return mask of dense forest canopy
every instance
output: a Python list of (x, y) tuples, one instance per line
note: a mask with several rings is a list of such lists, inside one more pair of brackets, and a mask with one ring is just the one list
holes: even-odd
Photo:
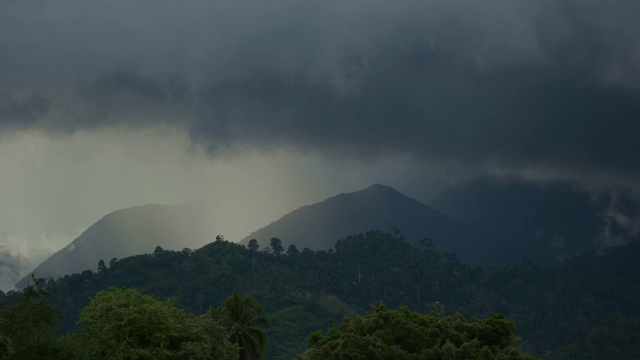
[(410, 311), (405, 305), (396, 311), (388, 311), (383, 302), (379, 306), (372, 306), (371, 314), (364, 316), (346, 316), (339, 327), (330, 329), (325, 337), (320, 330), (310, 337), (308, 350), (297, 358), (298, 360), (349, 359), (388, 359), (407, 360), (432, 359), (489, 360), (493, 359), (534, 360), (533, 356), (523, 353), (521, 349), (514, 347), (516, 327), (501, 314), (491, 314), (485, 319), (474, 318), (469, 322), (459, 313), (453, 316), (441, 317), (436, 312), (425, 315)]
[[(493, 313), (501, 313), (514, 324), (521, 341), (516, 341), (512, 330), (508, 331), (510, 343), (544, 359), (640, 359), (640, 348), (635, 340), (640, 336), (640, 309), (636, 306), (640, 288), (640, 267), (637, 263), (640, 247), (637, 241), (623, 248), (613, 249), (604, 254), (588, 254), (568, 260), (559, 266), (542, 268), (529, 260), (498, 268), (473, 267), (460, 262), (454, 253), (438, 253), (429, 239), (422, 241), (419, 249), (407, 243), (397, 230), (392, 234), (376, 231), (347, 237), (338, 241), (334, 249), (316, 252), (291, 246), (285, 250), (277, 240), (271, 242), (272, 248), (258, 249), (253, 242), (246, 247), (219, 239), (197, 250), (167, 251), (157, 247), (152, 253), (102, 262), (98, 272), (89, 271), (39, 283), (30, 291), (37, 291), (37, 299), (44, 299), (47, 292), (53, 295), (45, 299), (52, 307), (39, 338), (48, 338), (47, 332), (56, 324), (58, 311), (64, 315), (60, 334), (67, 334), (56, 343), (68, 344), (80, 341), (97, 323), (88, 314), (95, 312), (105, 290), (145, 298), (151, 308), (167, 309), (166, 326), (180, 330), (184, 342), (200, 340), (198, 326), (210, 327), (207, 333), (218, 334), (233, 322), (228, 317), (225, 323), (222, 309), (237, 290), (243, 299), (254, 299), (258, 329), (264, 329), (268, 337), (267, 357), (271, 359), (290, 359), (305, 352), (305, 357), (344, 335), (344, 323), (371, 321), (370, 306), (383, 301), (390, 314), (422, 314), (428, 320), (437, 318), (469, 325), (458, 316), (495, 319)], [(26, 293), (10, 292), (3, 296), (4, 303), (2, 344), (11, 344), (7, 337), (15, 323), (10, 316), (15, 306), (23, 301)], [(309, 334), (333, 327), (338, 329), (321, 336), (316, 333), (314, 343), (307, 349)], [(114, 290), (113, 286), (140, 290)], [(233, 345), (223, 352), (234, 353)], [(182, 351), (175, 347), (171, 351)]]

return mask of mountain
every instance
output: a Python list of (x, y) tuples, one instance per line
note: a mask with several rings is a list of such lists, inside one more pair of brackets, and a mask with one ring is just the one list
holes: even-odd
[(501, 257), (506, 260), (530, 258), (540, 263), (550, 263), (590, 251), (601, 251), (606, 248), (626, 244), (637, 235), (640, 228), (640, 203), (627, 191), (618, 189), (614, 191), (590, 191), (568, 182), (550, 182), (540, 183), (514, 179), (507, 181), (492, 179), (480, 179), (448, 189), (429, 202), (445, 213), (495, 237), (500, 243)]
[(460, 222), (387, 186), (377, 184), (356, 192), (340, 194), (315, 204), (302, 207), (284, 216), (278, 220), (252, 233), (239, 243), (246, 244), (252, 239), (256, 239), (264, 247), (268, 247), (272, 237), (280, 238), (285, 249), (290, 244), (294, 244), (301, 250), (306, 247), (312, 250), (326, 250), (334, 247), (336, 240), (352, 234), (373, 230), (389, 231), (393, 227), (397, 227), (408, 241), (415, 242), (426, 237), (431, 238), (439, 251), (456, 251), (461, 259), (474, 263), (482, 263), (491, 257), (491, 245), (487, 244), (488, 238)]
[[(157, 245), (167, 249), (180, 249), (184, 247), (199, 247), (213, 240), (214, 234), (209, 230), (210, 226), (205, 226), (208, 222), (200, 206), (191, 204), (185, 205), (164, 205), (150, 204), (115, 211), (105, 216), (90, 227), (68, 245), (48, 258), (33, 271), (37, 277), (57, 277), (86, 270), (96, 270), (100, 260), (104, 260), (107, 265), (111, 259), (145, 253), (151, 253)], [(25, 287), (31, 278), (30, 273), (16, 285), (19, 289)]]

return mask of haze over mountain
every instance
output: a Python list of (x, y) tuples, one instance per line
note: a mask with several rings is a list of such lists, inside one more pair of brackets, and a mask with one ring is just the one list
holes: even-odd
[(526, 257), (544, 263), (591, 251), (599, 251), (612, 246), (624, 245), (640, 233), (640, 202), (630, 191), (599, 191), (577, 186), (568, 182), (532, 182), (519, 179), (503, 180), (493, 178), (477, 180), (447, 189), (429, 203), (445, 213), (473, 226), (483, 232), (500, 239), (501, 256), (506, 260)]
[[(12, 249), (5, 246), (0, 246), (0, 289), (4, 290), (12, 288), (16, 281), (20, 279), (23, 273), (24, 267), (34, 266), (38, 264), (32, 264), (22, 255), (11, 251)], [(0, 237), (4, 237), (1, 233)]]
[(55, 242), (42, 235), (39, 242), (32, 242), (22, 237), (8, 234), (0, 231), (0, 291), (6, 291), (11, 290), (18, 281), (25, 276), (27, 272), (31, 271), (52, 254), (67, 244), (71, 240), (63, 241), (57, 238)]
[(327, 250), (334, 247), (336, 240), (352, 234), (375, 230), (389, 231), (393, 227), (397, 227), (408, 241), (415, 242), (426, 237), (431, 238), (439, 251), (456, 251), (461, 259), (472, 262), (483, 262), (491, 258), (492, 246), (488, 237), (482, 235), (462, 223), (387, 186), (376, 184), (359, 191), (340, 194), (315, 204), (302, 207), (245, 237), (240, 243), (246, 244), (251, 239), (256, 239), (264, 247), (269, 247), (271, 237), (278, 237), (286, 249), (289, 244), (294, 244), (301, 250), (306, 247), (315, 250)]
[[(62, 275), (97, 269), (99, 260), (104, 260), (107, 265), (111, 259), (140, 254), (153, 252), (157, 245), (166, 249), (179, 250), (184, 247), (197, 248), (214, 239), (215, 220), (208, 217), (202, 206), (190, 204), (184, 205), (162, 205), (150, 204), (115, 211), (105, 216), (90, 227), (68, 245), (51, 256), (32, 271), (38, 277), (51, 277), (56, 278)], [(25, 286), (30, 278), (29, 274), (16, 285), (19, 289)]]
[[(235, 229), (255, 228), (288, 211), (336, 193), (351, 191), (378, 181), (389, 184), (423, 200), (433, 198), (438, 190), (478, 177), (502, 175), (543, 181), (556, 180), (614, 188), (626, 186), (640, 193), (640, 141), (640, 25), (638, 0), (590, 1), (489, 0), (479, 3), (462, 0), (411, 1), (402, 3), (374, 0), (354, 0), (349, 2), (284, 0), (239, 2), (194, 0), (187, 3), (160, 0), (150, 3), (118, 0), (80, 5), (75, 0), (3, 2), (0, 6), (0, 172), (0, 230), (35, 247), (60, 248), (106, 212), (146, 203), (180, 203), (210, 197), (235, 220)], [(230, 238), (239, 238), (230, 231), (222, 230)], [(36, 255), (24, 253), (32, 262)]]
[[(482, 262), (492, 258), (490, 244), (486, 243), (488, 239), (459, 222), (387, 186), (376, 184), (359, 191), (338, 195), (316, 204), (304, 206), (284, 216), (280, 219), (252, 233), (240, 243), (246, 244), (250, 238), (258, 238), (263, 246), (269, 246), (269, 240), (273, 237), (281, 238), (285, 247), (294, 242), (301, 250), (306, 247), (315, 250), (327, 250), (335, 245), (336, 240), (351, 234), (373, 230), (389, 230), (393, 227), (398, 227), (407, 240), (415, 242), (426, 237), (432, 238), (437, 248), (443, 251), (456, 251), (465, 261)], [(179, 249), (183, 247), (199, 247), (213, 240), (222, 224), (201, 206), (191, 205), (145, 205), (116, 211), (107, 215), (91, 226), (67, 246), (48, 258), (33, 270), (36, 276), (56, 278), (63, 275), (96, 269), (99, 259), (108, 264), (111, 259), (151, 252), (158, 246), (168, 249)], [(31, 276), (25, 276), (17, 286), (24, 287)]]
[[(250, 239), (256, 238), (263, 247), (269, 247), (270, 238), (280, 238), (285, 248), (294, 243), (299, 249), (326, 250), (334, 247), (336, 240), (352, 234), (374, 230), (388, 231), (395, 227), (399, 228), (405, 238), (413, 243), (426, 237), (431, 238), (438, 250), (456, 252), (463, 261), (484, 264), (497, 264), (528, 258), (547, 264), (578, 254), (626, 243), (640, 232), (640, 205), (629, 193), (603, 193), (599, 195), (566, 183), (538, 183), (522, 181), (499, 181), (494, 179), (475, 181), (446, 190), (431, 201), (436, 208), (428, 206), (387, 186), (376, 184), (359, 191), (337, 195), (315, 204), (304, 206), (249, 234), (240, 243), (247, 244)], [(44, 261), (33, 270), (37, 276), (54, 277), (90, 269), (95, 270), (100, 259), (107, 263), (113, 258), (152, 252), (156, 246), (171, 249), (201, 246), (213, 240), (221, 227), (215, 216), (196, 205), (146, 205), (116, 211), (102, 218), (67, 246)], [(16, 264), (29, 265), (18, 255), (5, 254), (0, 260), (0, 264), (7, 275), (5, 281), (11, 281), (20, 271)], [(30, 277), (25, 277), (17, 285), (23, 287)]]
[[(151, 252), (157, 246), (197, 247), (222, 234), (234, 241), (265, 225), (245, 239), (258, 238), (267, 247), (271, 236), (304, 247), (329, 249), (338, 239), (355, 232), (398, 227), (409, 241), (429, 236), (440, 251), (457, 251), (463, 261), (486, 263), (528, 257), (547, 264), (580, 253), (626, 243), (640, 232), (640, 152), (640, 1), (519, 0), (439, 0), (395, 2), (386, 0), (315, 1), (285, 0), (102, 1), (39, 1), (0, 1), (0, 233), (0, 285), (17, 282), (27, 268), (73, 241), (38, 267), (41, 276), (96, 268), (98, 260)], [(87, 227), (111, 211), (148, 203), (181, 204), (195, 200), (213, 203), (218, 216), (166, 214), (152, 210), (120, 210)], [(594, 340), (629, 332), (627, 328), (611, 328), (607, 335), (584, 325), (565, 332), (588, 331)], [(583, 325), (610, 308), (591, 306), (587, 297)], [(380, 186), (349, 194), (373, 183), (389, 184), (423, 203)], [(483, 184), (481, 178), (520, 179), (513, 183)], [(522, 295), (529, 285), (525, 278), (510, 291)], [(339, 193), (346, 193), (297, 210), (265, 227), (283, 214)], [(493, 303), (492, 288), (479, 302)], [(550, 283), (553, 288), (571, 289), (571, 284)], [(635, 330), (639, 317), (623, 322)], [(555, 316), (543, 310), (541, 321)], [(567, 310), (550, 302), (548, 309)], [(196, 223), (209, 228), (198, 233)]]

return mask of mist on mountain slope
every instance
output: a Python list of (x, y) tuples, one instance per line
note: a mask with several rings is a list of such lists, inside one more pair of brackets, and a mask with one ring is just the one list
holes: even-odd
[[(522, 1), (493, 0), (479, 5), (464, 0), (412, 2), (400, 6), (384, 1), (306, 2), (279, 0), (272, 4), (258, 1), (243, 4), (220, 1), (196, 1), (178, 5), (164, 0), (151, 5), (127, 1), (78, 6), (74, 1), (27, 1), (2, 5), (0, 47), (5, 50), (0, 57), (0, 159), (3, 189), (0, 193), (0, 229), (11, 237), (49, 248), (44, 239), (72, 238), (99, 218), (115, 210), (150, 203), (176, 204), (204, 197), (226, 210), (231, 228), (220, 229), (231, 238), (241, 238), (247, 230), (257, 228), (302, 205), (381, 181), (422, 200), (434, 195), (433, 183), (454, 184), (462, 179), (500, 173), (529, 178), (637, 187), (639, 89), (638, 2)], [(601, 241), (624, 242), (616, 228), (635, 221), (619, 211), (618, 200), (611, 202)], [(399, 165), (379, 159), (397, 154), (411, 160)], [(73, 144), (62, 152), (56, 142)], [(199, 160), (185, 159), (199, 152)]]
[(504, 259), (529, 258), (544, 263), (593, 251), (602, 251), (609, 247), (625, 245), (640, 234), (640, 200), (634, 192), (628, 189), (593, 189), (565, 181), (534, 182), (516, 178), (507, 179), (483, 178), (450, 187), (428, 202), (445, 213), (499, 239)]
[[(352, 234), (375, 230), (399, 229), (407, 240), (416, 245), (424, 238), (430, 238), (438, 250), (456, 252), (463, 261), (477, 264), (496, 265), (528, 258), (542, 264), (550, 264), (583, 253), (603, 250), (608, 247), (624, 245), (638, 235), (639, 205), (632, 193), (593, 192), (565, 182), (543, 183), (512, 179), (487, 178), (451, 187), (430, 201), (438, 208), (430, 207), (387, 186), (376, 184), (355, 192), (336, 195), (318, 203), (303, 206), (246, 236), (240, 243), (245, 245), (255, 237), (263, 248), (269, 248), (271, 238), (280, 238), (285, 249), (293, 243), (298, 249), (327, 250), (333, 248), (336, 240)], [(197, 248), (213, 240), (228, 218), (223, 209), (196, 203), (178, 206), (149, 205), (119, 210), (106, 216), (84, 231), (81, 236), (37, 266), (34, 271), (39, 276), (56, 278), (63, 275), (86, 270), (96, 270), (98, 261), (151, 252), (157, 245), (167, 249)], [(15, 278), (20, 271), (15, 266), (5, 265), (4, 270)], [(18, 287), (26, 286), (28, 276), (20, 281)]]
[[(204, 206), (196, 204), (188, 204), (179, 206), (161, 205), (148, 205), (119, 210), (105, 216), (87, 229), (75, 240), (32, 269), (36, 277), (55, 278), (68, 274), (79, 273), (85, 270), (96, 271), (100, 260), (108, 264), (112, 259), (153, 252), (157, 246), (172, 250), (180, 250), (184, 248), (198, 248), (215, 239), (215, 229), (222, 227), (219, 218), (214, 215)], [(26, 286), (30, 276), (26, 276), (17, 285), (18, 289)]]
[(9, 235), (0, 232), (0, 290), (5, 291), (13, 289), (16, 283), (54, 252), (67, 244), (71, 239), (64, 237), (54, 239), (46, 238), (41, 238), (40, 241), (28, 241), (27, 239)]

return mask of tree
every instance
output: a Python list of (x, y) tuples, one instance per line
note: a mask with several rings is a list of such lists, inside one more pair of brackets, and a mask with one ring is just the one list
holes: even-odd
[(515, 326), (502, 315), (494, 314), (485, 319), (473, 319), (470, 323), (461, 315), (442, 317), (435, 313), (425, 315), (410, 311), (406, 306), (396, 311), (389, 311), (382, 302), (379, 307), (373, 306), (370, 314), (365, 316), (347, 316), (339, 327), (330, 329), (326, 337), (320, 331), (310, 335), (308, 351), (298, 356), (298, 360), (323, 359), (429, 359), (476, 360), (493, 359), (534, 360), (532, 356), (525, 353), (514, 345), (516, 339)]
[(424, 238), (420, 240), (419, 241), (418, 243), (423, 250), (423, 251), (430, 252), (434, 252), (435, 250), (435, 246), (433, 240), (430, 238)]
[(254, 253), (258, 251), (259, 247), (259, 245), (256, 239), (251, 239), (248, 244), (247, 247), (250, 251), (254, 252)]
[(225, 300), (223, 307), (217, 310), (216, 313), (221, 319), (228, 333), (229, 340), (234, 343), (240, 345), (240, 360), (257, 359), (264, 359), (266, 355), (266, 351), (268, 338), (262, 327), (270, 325), (270, 321), (265, 317), (263, 308), (259, 306), (256, 300), (250, 297), (243, 297), (235, 290), (230, 297)]
[(299, 254), (300, 254), (300, 252), (296, 246), (297, 245), (291, 244), (290, 244), (287, 250), (286, 254), (290, 256), (295, 256)]
[(2, 332), (0, 332), (0, 359), (4, 360), (11, 359), (14, 352), (11, 342), (10, 335), (4, 331), (7, 325), (7, 321), (4, 316), (0, 316), (0, 329), (2, 329)]
[(402, 234), (399, 228), (395, 226), (394, 226), (390, 228), (392, 234), (399, 238), (403, 237), (402, 236)]
[(251, 239), (248, 244), (247, 247), (250, 251), (252, 255), (252, 265), (251, 270), (253, 270), (255, 266), (258, 261), (258, 255), (259, 245), (256, 239)]
[(210, 317), (197, 317), (175, 307), (175, 300), (159, 301), (150, 295), (142, 294), (139, 290), (113, 287), (107, 290), (98, 292), (88, 305), (81, 311), (78, 325), (82, 329), (81, 333), (65, 337), (63, 341), (69, 353), (81, 358), (94, 359), (237, 359), (239, 349), (229, 342), (222, 326)]
[(284, 250), (282, 243), (280, 239), (276, 237), (275, 237), (271, 239), (270, 244), (274, 254), (277, 256), (281, 254)]
[(43, 289), (46, 280), (39, 278), (35, 278), (32, 273), (33, 284), (26, 287), (18, 296), (18, 301), (7, 310), (0, 311), (0, 358), (9, 359), (35, 359), (56, 358), (58, 350), (54, 338), (62, 318), (62, 314), (53, 308), (45, 299), (52, 295)]
[(104, 272), (107, 268), (105, 263), (104, 260), (100, 259), (98, 265), (98, 272)]

